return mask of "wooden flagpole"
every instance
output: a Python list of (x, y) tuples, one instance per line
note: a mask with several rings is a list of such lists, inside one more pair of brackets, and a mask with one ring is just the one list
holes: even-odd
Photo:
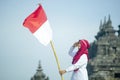
[[(60, 70), (60, 66), (56, 52), (52, 41), (51, 39), (50, 43), (55, 57), (58, 68), (58, 70)], [(61, 74), (61, 80), (64, 80), (63, 76)]]

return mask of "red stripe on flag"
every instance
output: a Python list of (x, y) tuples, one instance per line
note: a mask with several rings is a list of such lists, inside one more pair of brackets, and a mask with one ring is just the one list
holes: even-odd
[(32, 33), (36, 32), (47, 19), (46, 15), (41, 5), (35, 10), (35, 11), (24, 20), (23, 25), (29, 29)]

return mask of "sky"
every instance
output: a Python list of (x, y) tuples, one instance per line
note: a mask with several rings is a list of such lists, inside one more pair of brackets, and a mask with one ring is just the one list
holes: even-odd
[[(91, 43), (96, 40), (94, 36), (96, 35), (99, 30), (100, 21), (101, 19), (103, 23), (105, 15), (107, 21), (109, 13), (111, 15), (112, 25), (114, 29), (118, 30), (118, 26), (120, 23), (120, 0), (0, 0), (0, 53), (0, 80), (30, 80), (30, 79), (36, 72), (36, 70), (38, 66), (38, 62), (41, 61), (42, 68), (44, 73), (51, 79), (49, 80), (61, 80), (58, 70), (54, 55), (51, 47), (49, 43), (47, 46), (42, 45), (31, 33), (29, 30), (22, 25), (25, 18), (30, 14), (38, 7), (38, 3), (41, 3), (45, 11), (51, 26), (53, 33), (53, 41), (55, 49), (57, 54), (61, 69), (66, 69), (69, 65), (70, 67), (72, 59), (68, 54), (69, 49), (73, 44), (73, 43), (79, 40), (80, 39), (86, 39)], [(66, 80), (70, 80), (71, 74), (72, 72), (64, 74), (64, 79)]]

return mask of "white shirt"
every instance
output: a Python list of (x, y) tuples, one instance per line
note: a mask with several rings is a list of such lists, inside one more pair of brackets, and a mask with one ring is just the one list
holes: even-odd
[[(66, 69), (67, 72), (73, 71), (73, 72), (71, 79), (72, 80), (88, 80), (88, 76), (86, 66), (87, 66), (88, 58), (87, 60), (87, 56), (88, 55), (84, 54), (82, 55), (81, 55), (80, 59), (74, 64), (73, 64)], [(71, 47), (69, 51), (69, 55), (73, 57), (75, 56), (76, 52), (72, 52), (74, 51), (74, 47)], [(74, 71), (76, 69), (79, 68), (79, 70), (75, 72)]]

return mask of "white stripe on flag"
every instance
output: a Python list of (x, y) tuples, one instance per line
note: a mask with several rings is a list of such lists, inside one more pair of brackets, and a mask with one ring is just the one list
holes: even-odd
[(52, 39), (52, 30), (48, 21), (48, 20), (44, 23), (43, 24), (35, 33), (32, 34), (42, 43), (42, 44), (46, 46)]

